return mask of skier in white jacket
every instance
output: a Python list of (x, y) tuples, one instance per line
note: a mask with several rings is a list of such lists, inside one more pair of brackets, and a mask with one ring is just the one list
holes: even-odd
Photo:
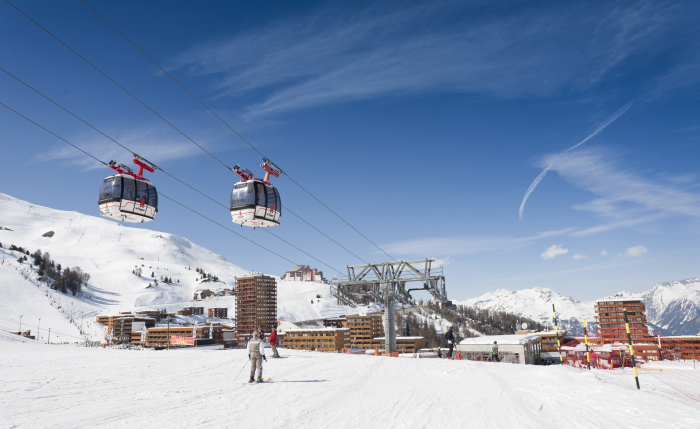
[(254, 378), (256, 369), (257, 368), (258, 375), (257, 382), (263, 382), (262, 375), (262, 361), (266, 359), (264, 349), (264, 342), (259, 337), (258, 333), (254, 331), (253, 338), (247, 343), (247, 350), (251, 365), (251, 369), (249, 383), (255, 382)]

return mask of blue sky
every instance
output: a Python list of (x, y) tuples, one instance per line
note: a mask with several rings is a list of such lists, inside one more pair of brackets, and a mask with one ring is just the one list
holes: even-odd
[[(621, 290), (644, 291), (656, 282), (700, 276), (700, 189), (698, 185), (700, 66), (699, 4), (695, 2), (353, 2), (149, 2), (92, 0), (91, 5), (284, 170), (396, 259), (435, 257), (444, 264), (450, 298), (462, 299), (500, 288), (548, 287), (579, 299), (594, 299)], [(0, 5), (0, 66), (169, 172), (226, 205), (236, 177), (3, 1)], [(260, 157), (79, 1), (48, 2), (10, 1), (230, 167), (238, 163), (260, 174)], [(96, 199), (101, 181), (111, 172), (8, 110), (0, 110), (1, 192), (54, 208), (99, 215)], [(246, 268), (281, 274), (291, 265), (162, 198), (158, 218), (146, 227), (185, 236)], [(130, 161), (129, 154), (5, 74), (0, 72), (0, 101), (104, 160)], [(285, 177), (273, 180), (285, 205), (365, 260), (380, 262), (388, 258)], [(272, 231), (336, 269), (362, 262), (286, 212), (281, 225)], [(161, 173), (151, 177), (158, 190), (233, 228), (227, 211)], [(265, 233), (239, 227), (235, 230), (295, 262), (317, 266), (330, 278), (332, 270)]]

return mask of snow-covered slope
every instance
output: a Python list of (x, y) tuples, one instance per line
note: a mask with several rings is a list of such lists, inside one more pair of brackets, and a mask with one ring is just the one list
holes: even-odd
[(7, 342), (0, 340), (0, 396), (0, 427), (37, 428), (209, 427), (214, 428), (426, 428), (594, 428), (599, 427), (628, 428), (641, 426), (663, 428), (698, 428), (698, 403), (645, 373), (640, 374), (641, 391), (637, 391), (632, 372), (583, 371), (565, 366), (536, 366), (436, 359), (393, 358), (299, 351), (279, 349), (285, 359), (269, 359), (264, 365), (263, 376), (272, 379), (269, 384), (248, 385), (248, 358), (245, 350), (222, 351), (195, 349), (165, 352), (88, 348)]
[[(21, 266), (17, 263), (18, 253), (7, 250), (11, 243), (33, 252), (38, 249), (50, 253), (52, 259), (64, 267), (79, 267), (92, 276), (83, 299), (77, 300), (50, 290), (51, 297), (44, 296), (43, 310), (27, 307), (24, 315), (38, 322), (38, 318), (56, 311), (49, 301), (60, 298), (76, 307), (87, 317), (103, 314), (152, 308), (174, 311), (193, 304), (207, 308), (214, 307), (227, 307), (231, 316), (235, 313), (235, 297), (230, 296), (192, 302), (195, 292), (201, 288), (217, 289), (230, 288), (235, 285), (235, 277), (245, 275), (249, 272), (187, 239), (170, 234), (137, 227), (127, 227), (112, 221), (75, 212), (60, 211), (31, 204), (0, 193), (0, 241), (5, 249), (0, 249), (0, 259), (6, 259), (5, 265), (0, 265), (3, 304), (11, 307), (28, 300), (28, 294), (37, 294), (35, 290), (25, 284), (24, 276), (10, 274), (15, 270), (25, 271), (32, 280), (36, 289), (36, 271), (30, 268), (31, 259)], [(319, 283), (286, 282), (278, 279), (278, 317), (290, 321), (304, 320), (356, 313), (368, 309), (339, 306), (329, 295), (329, 286)], [(220, 278), (219, 282), (201, 283), (196, 267)], [(163, 284), (160, 276), (172, 278), (173, 284)], [(132, 273), (137, 267), (142, 269), (141, 277)]]
[(583, 319), (585, 318), (587, 323), (591, 328), (595, 328), (595, 321), (593, 303), (576, 300), (568, 296), (561, 295), (548, 288), (533, 288), (516, 291), (502, 289), (487, 293), (479, 297), (454, 303), (458, 305), (463, 305), (478, 309), (493, 311), (502, 311), (524, 316), (544, 324), (554, 326), (552, 304), (554, 304), (557, 312), (559, 329), (565, 329), (574, 336), (583, 332)]

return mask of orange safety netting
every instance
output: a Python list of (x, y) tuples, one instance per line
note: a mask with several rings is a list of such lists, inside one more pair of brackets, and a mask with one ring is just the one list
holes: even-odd
[[(650, 333), (646, 326), (629, 324), (636, 366), (638, 374), (647, 374), (677, 390), (690, 398), (700, 402), (700, 336), (696, 342), (692, 337), (679, 338), (669, 337), (656, 333)], [(633, 367), (626, 330), (623, 324), (621, 327), (608, 328), (599, 332), (588, 330), (588, 358), (584, 338), (580, 337), (561, 346), (560, 350), (565, 364), (584, 370), (588, 368), (588, 359), (590, 359), (590, 368), (609, 371), (621, 374), (632, 374), (632, 371), (624, 369)]]

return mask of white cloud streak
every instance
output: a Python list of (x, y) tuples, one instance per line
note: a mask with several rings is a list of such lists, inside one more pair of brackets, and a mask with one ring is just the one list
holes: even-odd
[(427, 254), (444, 255), (466, 255), (493, 252), (507, 252), (517, 250), (526, 247), (530, 243), (545, 238), (564, 235), (572, 231), (572, 227), (560, 230), (543, 232), (532, 236), (518, 238), (507, 236), (474, 236), (452, 237), (421, 239), (389, 244), (381, 246), (389, 253), (400, 255), (423, 255)]
[(631, 247), (627, 249), (625, 255), (628, 256), (637, 257), (642, 255), (648, 252), (648, 250), (645, 246), (641, 245)]
[(551, 259), (555, 258), (556, 256), (566, 254), (568, 253), (568, 249), (564, 249), (561, 244), (560, 246), (555, 244), (547, 248), (545, 252), (541, 254), (541, 256), (544, 260)]
[[(177, 159), (198, 155), (200, 151), (197, 147), (187, 142), (174, 142), (171, 138), (165, 137), (162, 127), (142, 127), (126, 133), (107, 133), (126, 146), (133, 150), (137, 150), (139, 155), (157, 164)], [(132, 165), (133, 156), (124, 149), (102, 137), (97, 137), (88, 131), (68, 140), (90, 153), (97, 155), (104, 161), (108, 162), (113, 159), (120, 163)], [(89, 170), (105, 167), (75, 149), (61, 143), (56, 149), (35, 156), (31, 161), (32, 163), (59, 160)]]
[(279, 21), (259, 30), (238, 34), (230, 39), (197, 46), (179, 55), (171, 64), (171, 69), (183, 69), (195, 76), (213, 75), (218, 80), (212, 89), (216, 96), (238, 96), (250, 91), (261, 91), (267, 99), (247, 107), (247, 118), (322, 105), (389, 95), (402, 96), (427, 92), (458, 92), (507, 98), (550, 96), (564, 90), (588, 88), (610, 72), (625, 59), (644, 49), (654, 40), (652, 36), (670, 20), (666, 10), (651, 2), (628, 7), (592, 8), (570, 3), (561, 3), (535, 9), (501, 8), (482, 2), (453, 2), (443, 1), (391, 10), (384, 5), (376, 5), (360, 12), (326, 11), (310, 16), (295, 17), (294, 21)]
[(572, 258), (575, 260), (584, 259), (582, 258), (587, 258), (587, 256), (580, 253), (575, 253)]
[[(625, 113), (632, 107), (633, 102), (629, 102), (598, 126), (593, 132), (580, 142), (562, 152), (559, 156), (562, 156), (571, 151), (579, 147), (594, 137)], [(553, 159), (551, 164), (544, 168), (544, 169), (535, 179), (528, 188), (524, 196), (519, 209), (519, 218), (522, 219), (526, 202), (539, 183), (552, 168), (557, 159)]]
[(586, 230), (573, 232), (571, 236), (580, 236), (620, 227), (627, 227), (672, 216), (700, 217), (700, 196), (693, 188), (692, 184), (681, 184), (661, 178), (650, 179), (628, 169), (623, 169), (618, 166), (613, 155), (607, 151), (590, 149), (561, 155), (553, 155), (543, 160), (543, 165), (551, 166), (560, 176), (577, 187), (595, 195), (595, 199), (588, 203), (575, 205), (574, 209), (587, 211), (615, 219), (614, 223), (599, 226)]

